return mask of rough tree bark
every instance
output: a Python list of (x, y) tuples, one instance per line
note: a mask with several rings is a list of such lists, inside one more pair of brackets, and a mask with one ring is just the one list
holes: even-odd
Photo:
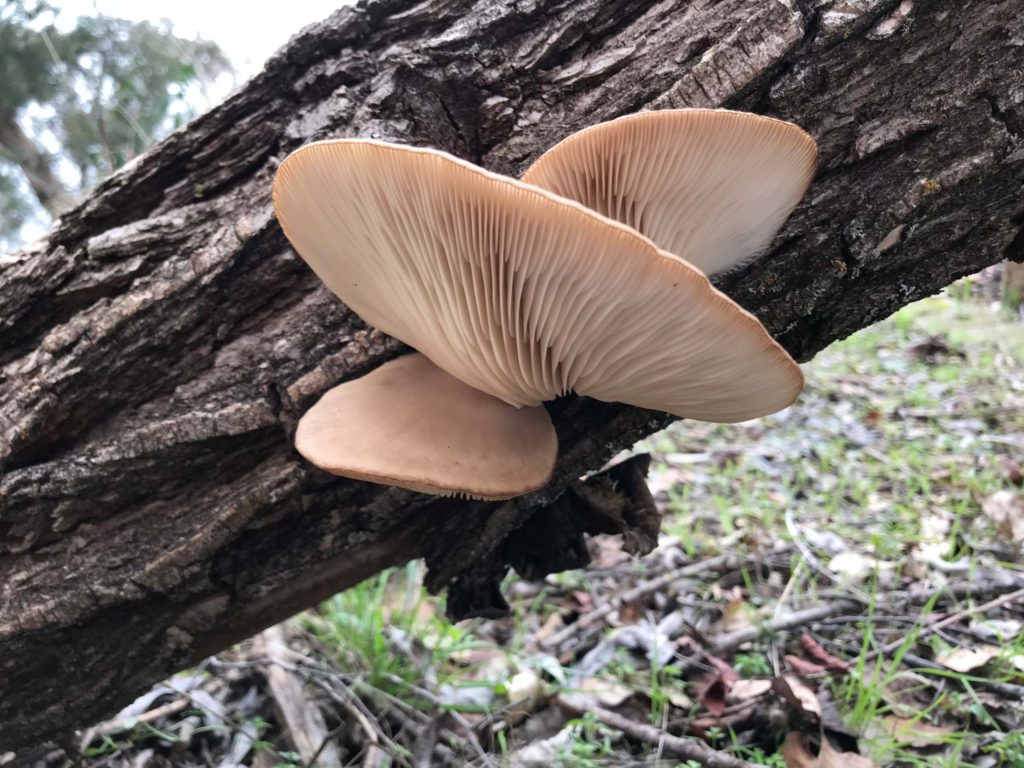
[[(109, 712), (152, 681), (388, 566), (425, 555), (433, 588), (448, 586), (457, 613), (500, 609), (493, 580), (510, 561), (527, 570), (571, 564), (581, 516), (573, 510), (595, 490), (590, 485), (554, 502), (567, 483), (668, 421), (660, 414), (568, 397), (551, 406), (562, 448), (555, 481), (541, 492), (502, 505), (458, 502), (328, 477), (303, 463), (290, 446), (296, 419), (326, 388), (367, 371), (401, 351), (398, 344), (367, 328), (324, 290), (289, 249), (272, 215), (268, 189), (277, 162), (308, 139), (356, 134), (440, 147), (497, 171), (517, 175), (542, 149), (587, 124), (646, 108), (724, 105), (774, 115), (804, 125), (821, 143), (821, 168), (810, 192), (767, 256), (721, 286), (758, 315), (798, 360), (975, 270), (1024, 251), (1021, 187), (1024, 170), (1024, 23), (1015, 0), (422, 0), (385, 0), (341, 11), (299, 35), (241, 93), (165, 141), (65, 216), (48, 239), (0, 266), (0, 748), (27, 748)], [(524, 548), (537, 539), (557, 542), (542, 552)], [(526, 524), (545, 536), (508, 535)]]

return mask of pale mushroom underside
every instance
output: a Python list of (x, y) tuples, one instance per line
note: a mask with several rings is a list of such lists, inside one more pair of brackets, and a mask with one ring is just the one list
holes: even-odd
[(795, 124), (749, 113), (715, 109), (684, 109), (641, 112), (596, 125), (571, 135), (541, 156), (524, 174), (522, 180), (578, 202), (647, 236), (660, 248), (680, 256), (710, 276), (740, 267), (762, 253), (805, 193), (817, 166), (817, 148), (813, 139)]
[(296, 449), (313, 464), (335, 474), (437, 494), (456, 494), (481, 499), (506, 499), (543, 487), (551, 476), (557, 456), (557, 436), (544, 407), (517, 408), (469, 386), (434, 365), (421, 354), (409, 354), (378, 367), (368, 375), (332, 388), (300, 420), (296, 435)]
[(702, 272), (659, 248), (634, 230), (548, 191), (484, 170), (440, 152), (364, 140), (337, 140), (314, 143), (294, 152), (280, 167), (273, 187), (276, 211), (288, 238), (325, 284), (364, 320), (412, 346), (460, 381), (513, 405), (534, 406), (568, 392), (669, 412), (679, 416), (719, 422), (742, 421), (789, 406), (803, 385), (800, 369), (753, 316), (712, 287)]

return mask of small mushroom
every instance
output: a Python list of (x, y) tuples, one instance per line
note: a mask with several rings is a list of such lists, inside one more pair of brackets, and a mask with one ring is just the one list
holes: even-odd
[(544, 407), (517, 408), (471, 387), (441, 370), (421, 354), (409, 354), (380, 366), (366, 376), (331, 389), (300, 421), (296, 435), (296, 449), (312, 463), (330, 473), (437, 494), (459, 494), (481, 499), (505, 499), (534, 490), (548, 482), (557, 456), (557, 436)]
[[(742, 421), (789, 406), (803, 386), (801, 370), (755, 318), (709, 284), (705, 275), (682, 259), (661, 250), (637, 231), (547, 190), (489, 172), (442, 152), (371, 141), (345, 139), (313, 143), (293, 152), (280, 166), (272, 191), (278, 218), (292, 245), (330, 289), (367, 322), (411, 346), (460, 383), (515, 407), (533, 407), (568, 392), (669, 412), (678, 416), (721, 422)], [(435, 399), (420, 375), (395, 367), (393, 377), (371, 375), (334, 389), (302, 420), (298, 448), (314, 463), (334, 472), (423, 490), (491, 497), (514, 495), (521, 490), (447, 477), (442, 480), (395, 470), (416, 440), (402, 430), (404, 414), (430, 411)], [(319, 449), (341, 438), (337, 425), (347, 423), (344, 440), (386, 462), (352, 470)], [(350, 427), (356, 421), (379, 431), (392, 450), (362, 447)], [(547, 478), (554, 463), (554, 450), (539, 453), (550, 463), (534, 477)], [(481, 425), (486, 408), (456, 421)], [(362, 419), (365, 409), (379, 396), (373, 422)], [(531, 445), (548, 444), (538, 430)], [(343, 391), (356, 386), (361, 390), (349, 397)]]
[(566, 138), (539, 158), (524, 174), (522, 180), (577, 201), (646, 235), (659, 247), (680, 256), (710, 276), (737, 268), (761, 254), (805, 193), (817, 166), (817, 148), (813, 139), (796, 124), (743, 112), (708, 109), (684, 109), (643, 112), (592, 126)]

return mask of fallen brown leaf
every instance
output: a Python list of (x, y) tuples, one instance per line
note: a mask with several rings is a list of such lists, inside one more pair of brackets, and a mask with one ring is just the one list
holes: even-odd
[(993, 522), (998, 534), (1016, 544), (1024, 542), (1024, 497), (1014, 491), (1002, 490), (992, 494), (982, 500), (982, 511)]
[(949, 650), (936, 655), (936, 661), (951, 670), (962, 673), (966, 673), (983, 666), (1001, 653), (998, 647), (985, 645), (975, 648), (958, 648)]
[(739, 702), (757, 698), (771, 690), (773, 682), (769, 679), (745, 679), (734, 682), (728, 693), (728, 699), (731, 701)]
[(835, 673), (845, 673), (849, 671), (849, 667), (848, 663), (829, 653), (810, 635), (805, 632), (801, 635), (799, 643), (801, 647), (808, 656), (823, 665), (829, 671)]
[(806, 715), (812, 715), (816, 721), (820, 721), (821, 715), (821, 708), (816, 694), (811, 688), (794, 676), (789, 675), (776, 678), (772, 681), (772, 689), (781, 696), (791, 705)]
[(726, 697), (733, 684), (739, 680), (739, 675), (728, 662), (707, 653), (704, 658), (713, 668), (702, 677), (702, 681), (705, 683), (699, 694), (698, 699), (711, 715), (717, 718), (722, 716), (726, 708)]
[(954, 732), (954, 728), (948, 727), (935, 726), (913, 719), (907, 719), (889, 716), (885, 718), (882, 723), (883, 731), (901, 744), (919, 748), (931, 746), (942, 743), (948, 735)]
[(787, 768), (878, 768), (870, 759), (856, 753), (844, 752), (837, 752), (830, 744), (827, 739), (822, 739), (821, 748), (818, 755), (814, 756), (809, 750), (801, 734), (795, 731), (791, 731), (787, 735), (783, 744), (782, 753)]
[(816, 663), (808, 661), (799, 657), (789, 654), (785, 654), (784, 659), (791, 670), (799, 677), (808, 677), (825, 673), (827, 671), (825, 667)]
[(740, 588), (736, 587), (731, 592), (722, 616), (717, 625), (719, 631), (723, 633), (738, 631), (752, 626), (748, 608)]

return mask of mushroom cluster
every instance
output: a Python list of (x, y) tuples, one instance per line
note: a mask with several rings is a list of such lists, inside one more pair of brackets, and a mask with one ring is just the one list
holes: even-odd
[(807, 189), (817, 164), (816, 144), (802, 129), (779, 120), (724, 110), (671, 110), (636, 114), (586, 129), (551, 148), (516, 181), (438, 151), (359, 139), (327, 140), (303, 146), (281, 163), (272, 188), (277, 217), (294, 248), (333, 293), (368, 323), (419, 350), (331, 390), (299, 421), (295, 446), (311, 463), (332, 473), (426, 492), (489, 499), (509, 498), (544, 486), (554, 469), (558, 441), (543, 402), (571, 392), (712, 422), (737, 422), (781, 410), (794, 400), (804, 385), (800, 368), (755, 317), (713, 287), (707, 277), (740, 266), (762, 252)]

